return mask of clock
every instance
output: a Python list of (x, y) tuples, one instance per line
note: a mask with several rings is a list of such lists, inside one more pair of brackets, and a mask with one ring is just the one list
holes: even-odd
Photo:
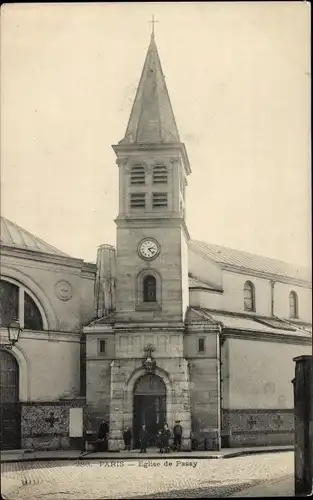
[(160, 250), (159, 245), (156, 240), (150, 238), (146, 238), (140, 242), (138, 248), (138, 252), (141, 258), (148, 260), (152, 260), (158, 256)]

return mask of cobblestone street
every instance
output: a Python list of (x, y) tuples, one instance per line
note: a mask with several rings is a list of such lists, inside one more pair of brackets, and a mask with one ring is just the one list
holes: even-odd
[[(106, 499), (127, 498), (220, 497), (233, 494), (241, 490), (265, 481), (275, 480), (293, 473), (293, 452), (253, 455), (226, 459), (206, 460), (192, 459), (146, 460), (67, 461), (4, 463), (1, 467), (2, 492), (5, 498), (17, 500), (46, 498), (50, 500), (65, 500), (101, 498)], [(24, 483), (20, 488), (13, 490), (11, 485)]]

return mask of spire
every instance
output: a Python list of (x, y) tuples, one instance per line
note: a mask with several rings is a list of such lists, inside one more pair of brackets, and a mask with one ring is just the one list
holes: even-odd
[(154, 28), (155, 21), (153, 17), (152, 24), (152, 34), (141, 77), (133, 105), (125, 136), (119, 144), (146, 144), (169, 143), (179, 143), (180, 139), (165, 81), (155, 41)]

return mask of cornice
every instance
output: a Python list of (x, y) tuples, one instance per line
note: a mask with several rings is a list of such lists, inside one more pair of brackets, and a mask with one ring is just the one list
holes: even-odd
[(185, 170), (187, 175), (191, 174), (191, 169), (189, 160), (186, 148), (184, 143), (180, 142), (174, 143), (154, 143), (140, 144), (136, 143), (128, 144), (123, 144), (111, 145), (116, 155), (119, 156), (119, 154), (129, 155), (133, 156), (141, 152), (168, 152), (168, 154), (179, 151), (182, 156)]
[(312, 283), (308, 281), (294, 278), (290, 278), (276, 274), (274, 274), (258, 271), (244, 267), (228, 264), (217, 262), (221, 269), (232, 272), (237, 274), (241, 274), (258, 277), (268, 280), (275, 280), (273, 281), (289, 284), (291, 284), (306, 288), (312, 288)]
[(205, 286), (189, 286), (189, 290), (192, 291), (204, 291), (210, 293), (218, 294), (222, 295), (224, 294), (224, 290), (222, 289), (213, 289), (208, 288)]
[(135, 327), (130, 327), (124, 326), (126, 327), (114, 327), (114, 334), (121, 334), (126, 333), (129, 335), (136, 334), (134, 335), (141, 334), (159, 334), (164, 333), (173, 335), (182, 334), (186, 331), (184, 326), (180, 327), (166, 327), (168, 326), (152, 327), (154, 328), (141, 326)]
[(162, 228), (167, 227), (178, 227), (182, 228), (185, 234), (187, 242), (191, 239), (185, 220), (181, 217), (174, 217), (170, 214), (166, 215), (161, 215), (147, 214), (145, 215), (141, 214), (139, 215), (128, 215), (118, 216), (114, 221), (118, 228), (125, 229), (131, 227), (135, 229), (141, 229), (142, 227), (149, 228), (160, 228), (160, 221), (162, 221)]
[(266, 342), (272, 342), (289, 344), (312, 345), (312, 337), (304, 337), (299, 334), (295, 335), (274, 333), (268, 333), (258, 331), (246, 330), (238, 330), (226, 328), (223, 328), (222, 337), (226, 339), (229, 338), (236, 338), (244, 340), (252, 340)]
[[(26, 340), (32, 340), (50, 342), (48, 341), (63, 342), (69, 342), (76, 343), (80, 342), (81, 337), (81, 333), (69, 332), (61, 332), (45, 330), (41, 331), (23, 330), (20, 336), (20, 341)], [(0, 341), (1, 339), (0, 348), (2, 343), (6, 343), (8, 340), (8, 333), (6, 328), (0, 327)], [(23, 347), (27, 349), (27, 345)]]
[(6, 257), (12, 258), (23, 259), (38, 262), (53, 264), (58, 264), (66, 267), (79, 268), (81, 269), (84, 263), (83, 259), (79, 259), (71, 257), (63, 256), (59, 255), (49, 254), (35, 250), (25, 249), (16, 248), (4, 245), (1, 245), (1, 253), (3, 257), (8, 256)]

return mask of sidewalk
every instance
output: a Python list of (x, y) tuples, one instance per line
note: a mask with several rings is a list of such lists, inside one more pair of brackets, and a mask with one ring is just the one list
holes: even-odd
[(189, 451), (173, 452), (166, 454), (161, 454), (155, 449), (148, 450), (144, 455), (135, 450), (128, 452), (123, 451), (119, 452), (82, 452), (78, 450), (33, 451), (31, 450), (15, 450), (1, 451), (1, 463), (16, 462), (66, 460), (124, 460), (139, 459), (143, 460), (150, 459), (193, 459), (223, 459), (254, 454), (290, 451), (294, 451), (294, 446), (269, 446), (265, 447), (226, 448), (219, 451)]
[(256, 486), (250, 487), (230, 496), (233, 497), (294, 497), (294, 475), (289, 475), (282, 478), (273, 481), (265, 482)]

